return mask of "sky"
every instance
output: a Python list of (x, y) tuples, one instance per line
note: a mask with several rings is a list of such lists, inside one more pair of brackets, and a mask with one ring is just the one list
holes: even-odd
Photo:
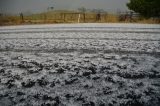
[(38, 13), (47, 11), (47, 8), (50, 7), (54, 7), (55, 10), (66, 10), (64, 9), (71, 10), (76, 10), (81, 7), (84, 7), (88, 9), (102, 9), (109, 12), (117, 12), (117, 10), (124, 11), (128, 10), (127, 9), (126, 4), (129, 0), (0, 0), (0, 12), (3, 13), (11, 13), (16, 14), (21, 12), (26, 13), (24, 12), (33, 13)]

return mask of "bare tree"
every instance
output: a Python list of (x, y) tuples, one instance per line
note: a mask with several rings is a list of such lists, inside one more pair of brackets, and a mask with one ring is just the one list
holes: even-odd
[(82, 12), (84, 21), (85, 23), (86, 18), (86, 14), (85, 14), (87, 10), (85, 7), (80, 7), (82, 8), (78, 8), (78, 11)]
[(48, 7), (47, 10), (49, 11), (53, 11), (54, 9), (54, 7), (52, 6), (50, 7)]
[(100, 21), (103, 13), (104, 15), (105, 13), (105, 17), (108, 13), (102, 9), (94, 9), (90, 10), (90, 11), (96, 14), (96, 20), (94, 21)]
[(107, 13), (105, 10), (101, 9), (91, 9), (90, 11), (94, 13)]

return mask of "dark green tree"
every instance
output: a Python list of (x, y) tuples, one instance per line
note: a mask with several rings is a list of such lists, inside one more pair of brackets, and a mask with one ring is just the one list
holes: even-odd
[(147, 18), (152, 17), (160, 17), (160, 0), (130, 0), (129, 4), (128, 2), (127, 5), (127, 6), (129, 9), (134, 11), (145, 17), (149, 17)]

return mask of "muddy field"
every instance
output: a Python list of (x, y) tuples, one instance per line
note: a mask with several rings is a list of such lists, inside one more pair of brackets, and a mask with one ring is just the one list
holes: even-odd
[(61, 24), (57, 25), (36, 25), (14, 26), (0, 27), (0, 106), (160, 106), (160, 25), (126, 24)]

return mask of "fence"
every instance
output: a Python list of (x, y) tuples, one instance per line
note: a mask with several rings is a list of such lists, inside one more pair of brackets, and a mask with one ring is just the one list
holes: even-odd
[[(59, 23), (63, 22), (61, 23), (68, 22), (80, 23), (83, 22), (108, 22), (110, 18), (107, 13), (98, 14), (94, 13), (84, 13), (76, 12), (74, 13), (56, 13), (48, 14), (50, 13), (38, 14), (39, 15), (35, 14), (37, 15), (24, 16), (24, 18), (23, 18), (25, 22), (50, 22)], [(97, 17), (98, 15), (98, 19)]]
[(131, 22), (136, 21), (134, 20), (140, 17), (141, 16), (137, 13), (133, 12), (122, 12), (118, 13), (119, 15), (119, 21), (127, 21)]

